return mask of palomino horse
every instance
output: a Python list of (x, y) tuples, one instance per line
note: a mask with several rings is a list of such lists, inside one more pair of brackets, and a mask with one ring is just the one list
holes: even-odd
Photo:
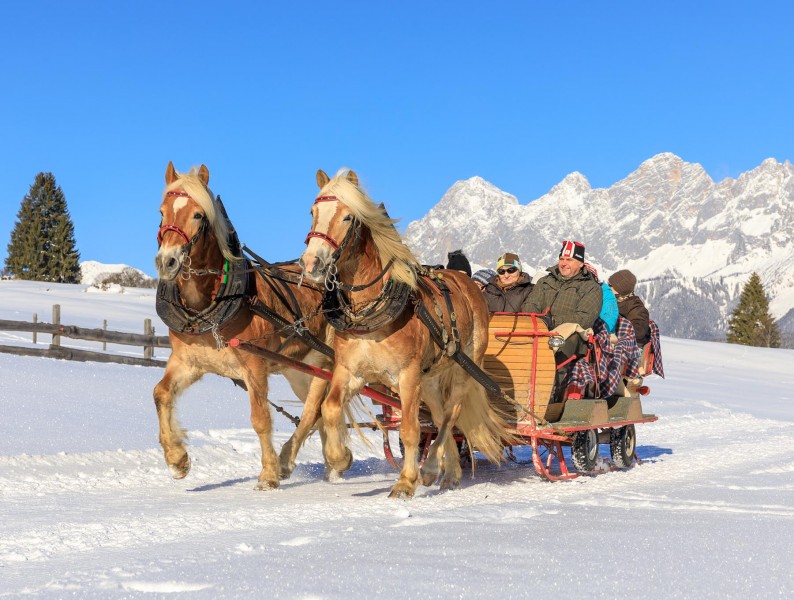
[[(326, 461), (340, 469), (351, 461), (337, 427), (343, 416), (343, 407), (365, 383), (378, 383), (398, 390), (402, 408), (400, 436), (405, 448), (401, 473), (389, 496), (393, 498), (412, 498), (419, 481), (418, 446), (420, 436), (419, 413), (420, 397), (428, 406), (439, 432), (421, 471), (423, 485), (431, 485), (438, 477), (442, 458), (444, 470), (440, 489), (457, 488), (462, 474), (457, 450), (451, 430), (457, 424), (470, 444), (496, 463), (502, 459), (504, 423), (489, 405), (485, 391), (452, 357), (449, 347), (442, 351), (428, 328), (417, 315), (421, 304), (434, 317), (437, 337), (450, 343), (459, 338), (459, 348), (479, 366), (486, 350), (489, 315), (483, 296), (473, 281), (460, 271), (444, 271), (441, 284), (417, 275), (422, 267), (403, 242), (383, 206), (377, 206), (358, 186), (358, 180), (354, 172), (342, 170), (332, 179), (319, 170), (316, 178), (321, 191), (311, 208), (312, 228), (306, 239), (307, 247), (300, 260), (306, 278), (317, 282), (324, 281), (327, 290), (323, 304), (328, 320), (337, 330), (334, 341), (335, 361), (330, 388), (321, 408), (326, 434)], [(452, 312), (438, 287), (444, 284), (449, 288)]]
[[(225, 344), (232, 338), (251, 341), (268, 349), (319, 367), (328, 368), (333, 361), (317, 349), (311, 349), (288, 327), (279, 327), (253, 311), (260, 305), (290, 323), (295, 320), (295, 304), (306, 317), (302, 325), (322, 343), (330, 342), (333, 331), (319, 314), (321, 294), (311, 287), (299, 286), (298, 267), (293, 266), (262, 276), (252, 276), (250, 263), (243, 258), (237, 239), (221, 203), (208, 188), (209, 172), (204, 165), (186, 174), (178, 174), (170, 162), (165, 173), (166, 184), (160, 209), (162, 220), (158, 235), (159, 249), (155, 261), (160, 281), (158, 289), (158, 313), (169, 328), (172, 351), (162, 379), (155, 387), (153, 392), (159, 420), (160, 442), (172, 476), (177, 479), (184, 478), (190, 469), (190, 460), (184, 444), (185, 435), (178, 422), (174, 410), (175, 401), (183, 391), (208, 372), (230, 378), (247, 389), (250, 399), (252, 425), (259, 438), (262, 454), (257, 489), (265, 490), (278, 487), (280, 478), (288, 478), (294, 468), (296, 455), (318, 418), (327, 382), (296, 371), (283, 372), (296, 395), (305, 401), (303, 416), (296, 431), (277, 457), (272, 444), (272, 421), (268, 403), (268, 375), (284, 370), (281, 366)], [(292, 283), (284, 282), (283, 277), (295, 279)], [(339, 471), (346, 466), (336, 461)]]

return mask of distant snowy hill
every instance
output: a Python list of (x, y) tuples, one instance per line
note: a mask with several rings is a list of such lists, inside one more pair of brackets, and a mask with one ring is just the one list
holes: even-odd
[(639, 277), (638, 293), (645, 298), (665, 335), (710, 340), (724, 340), (727, 319), (752, 271), (759, 273), (771, 302), (770, 308), (790, 342), (794, 339), (794, 271), (788, 267), (794, 257), (794, 168), (788, 160), (782, 164), (771, 158), (737, 178), (715, 183), (699, 164), (689, 163), (672, 154), (664, 152), (646, 161), (635, 171), (608, 189), (593, 189), (582, 173), (571, 173), (545, 195), (527, 204), (478, 177), (456, 182), (426, 216), (407, 225), (406, 241), (425, 263), (438, 263), (452, 249), (462, 248), (473, 263), (490, 267), (504, 250), (518, 251), (530, 275), (555, 263), (561, 239), (571, 238), (585, 242), (588, 260), (606, 277), (620, 268), (629, 268)]
[(124, 285), (140, 287), (153, 287), (156, 280), (140, 270), (124, 264), (106, 264), (94, 261), (84, 261), (80, 263), (81, 273), (81, 284), (88, 285), (93, 285), (103, 283), (106, 279), (111, 278), (116, 283), (121, 283)]

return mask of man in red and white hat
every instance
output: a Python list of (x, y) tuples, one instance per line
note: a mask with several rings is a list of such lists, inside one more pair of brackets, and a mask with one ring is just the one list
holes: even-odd
[(602, 288), (590, 271), (584, 267), (585, 261), (585, 246), (577, 241), (564, 240), (558, 258), (558, 264), (547, 269), (549, 274), (539, 279), (522, 306), (522, 312), (547, 313), (551, 320), (550, 329), (558, 331), (565, 340), (564, 344), (556, 350), (555, 356), (558, 368), (571, 363), (575, 359), (586, 354), (587, 346), (582, 336), (573, 332), (592, 328), (602, 309)]

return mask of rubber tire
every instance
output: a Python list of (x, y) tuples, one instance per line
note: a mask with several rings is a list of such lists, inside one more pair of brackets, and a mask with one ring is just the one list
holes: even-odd
[(598, 441), (598, 434), (597, 429), (587, 429), (589, 430), (577, 431), (573, 437), (571, 447), (571, 453), (573, 464), (579, 472), (585, 473), (593, 471), (597, 465), (599, 456)]
[(636, 446), (636, 434), (634, 424), (630, 424), (619, 428), (613, 428), (610, 432), (610, 448), (611, 458), (614, 465), (621, 468), (629, 467), (633, 463)]

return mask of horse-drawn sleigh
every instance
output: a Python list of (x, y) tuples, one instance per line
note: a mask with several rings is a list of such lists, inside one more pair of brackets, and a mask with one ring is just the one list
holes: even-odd
[[(319, 170), (316, 180), (321, 190), (312, 207), (312, 227), (298, 265), (271, 265), (240, 245), (219, 200), (209, 192), (207, 167), (181, 176), (168, 164), (156, 263), (161, 280), (157, 311), (169, 327), (173, 348), (163, 379), (153, 392), (160, 419), (160, 440), (173, 477), (185, 477), (190, 464), (172, 408), (177, 395), (207, 371), (238, 380), (250, 391), (252, 422), (263, 449), (259, 489), (273, 488), (291, 473), (299, 447), (315, 426), (321, 433), (328, 476), (344, 472), (353, 460), (346, 443), (346, 408), (353, 395), (364, 394), (383, 407), (378, 422), (383, 431), (385, 456), (401, 470), (390, 497), (411, 498), (419, 482), (429, 486), (439, 479), (442, 490), (458, 487), (462, 475), (457, 440), (465, 439), (468, 448), (497, 463), (505, 459), (506, 447), (531, 445), (534, 467), (546, 479), (566, 479), (602, 470), (630, 466), (636, 459), (634, 425), (657, 420), (642, 411), (640, 393), (648, 389), (621, 385), (625, 377), (635, 382), (639, 360), (635, 352), (590, 336), (594, 354), (577, 372), (579, 385), (563, 391), (554, 389), (556, 364), (549, 340), (559, 336), (535, 314), (497, 314), (490, 317), (478, 287), (459, 271), (436, 272), (421, 266), (401, 239), (383, 206), (374, 204), (359, 187), (355, 173), (346, 170), (331, 178)], [(267, 403), (267, 375), (283, 371), (298, 397), (306, 403), (298, 428), (277, 459), (270, 440), (271, 419)], [(389, 441), (388, 431), (399, 429), (404, 458), (396, 460)], [(604, 368), (615, 369), (608, 380), (619, 382), (602, 395)], [(600, 459), (600, 443), (609, 444), (610, 459)], [(576, 470), (567, 467), (566, 446)]]

